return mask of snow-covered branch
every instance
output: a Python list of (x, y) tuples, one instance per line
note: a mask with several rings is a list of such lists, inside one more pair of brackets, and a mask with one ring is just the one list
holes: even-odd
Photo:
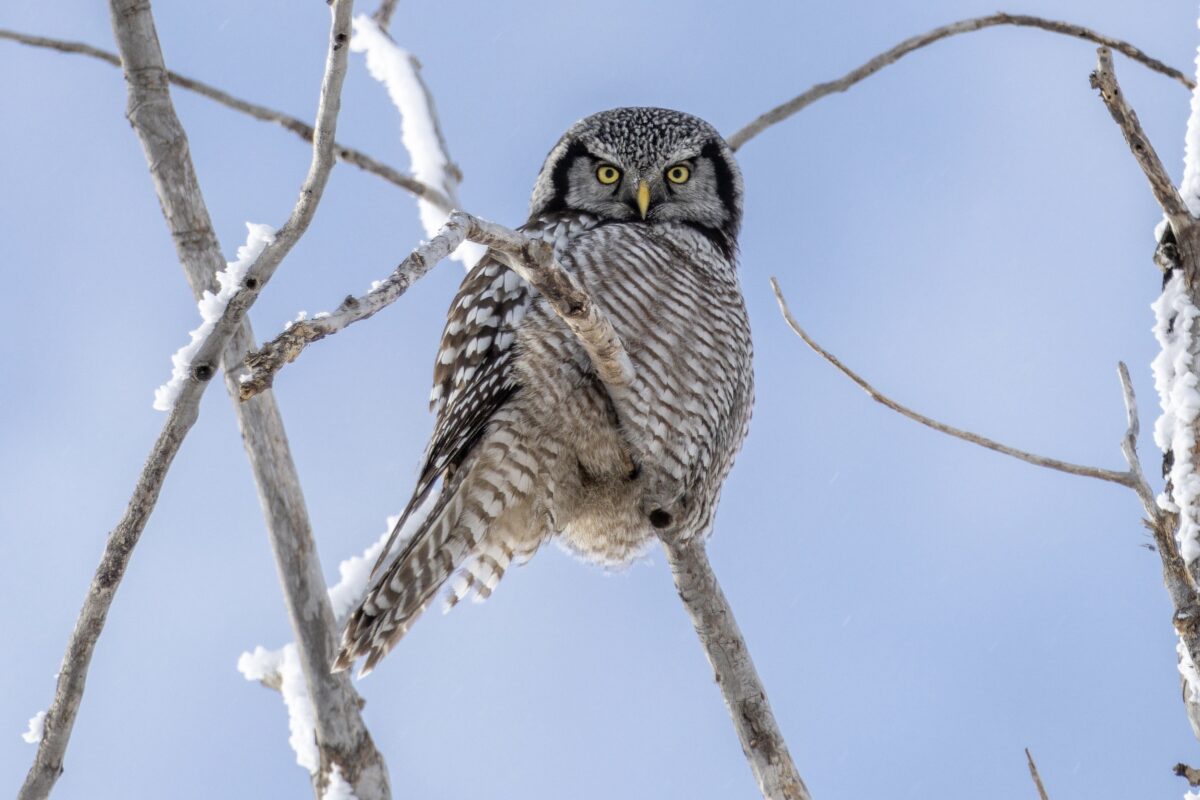
[[(419, 217), (428, 236), (433, 236), (446, 221), (451, 208), (460, 207), (457, 189), (462, 180), (461, 172), (451, 158), (439, 121), (433, 97), (421, 75), (421, 64), (415, 56), (397, 45), (386, 32), (386, 15), (383, 22), (361, 14), (353, 21), (354, 33), (351, 42), (352, 51), (364, 53), (369, 73), (385, 87), (400, 116), (402, 141), (409, 154), (414, 177), (423, 184), (433, 186), (450, 202), (447, 207), (418, 198)], [(452, 256), (470, 270), (482, 256), (483, 250), (471, 244), (464, 244)], [(379, 11), (390, 13), (386, 5)]]
[[(204, 82), (168, 70), (165, 74), (170, 83), (261, 121), (277, 124), (311, 144), (314, 132), (312, 125), (285, 113), (241, 99)], [(334, 151), (338, 160), (375, 175), (431, 204), (447, 212), (455, 206), (441, 191), (404, 174), (359, 150), (335, 142)], [(121, 67), (121, 59), (117, 54), (84, 43), (26, 34), (0, 28), (0, 38), (31, 46), (66, 53), (86, 55), (117, 67)]]
[(309, 344), (341, 331), (349, 325), (372, 316), (401, 297), (410, 286), (464, 241), (473, 241), (502, 255), (506, 263), (541, 292), (584, 344), (596, 365), (599, 375), (611, 391), (622, 392), (632, 379), (632, 366), (611, 324), (595, 305), (577, 280), (554, 259), (552, 249), (548, 244), (457, 210), (431, 239), (410, 253), (386, 279), (377, 282), (367, 294), (357, 297), (349, 296), (333, 311), (292, 323), (280, 334), (246, 357), (248, 372), (242, 379), (242, 398), (247, 399), (270, 387), (275, 375), (285, 364), (295, 360)]
[[(198, 343), (187, 376), (140, 475), (125, 514), (109, 536), (60, 668), (54, 700), (44, 719), (44, 729), (34, 761), (19, 796), (23, 800), (47, 797), (63, 768), (64, 756), (85, 686), (88, 667), (116, 591), (146, 523), (153, 510), (170, 465), (198, 415), (199, 400), (231, 340), (243, 332), (243, 316), (279, 264), (307, 228), (321, 198), (334, 158), (333, 137), (345, 68), (352, 0), (335, 0), (315, 132), (312, 164), (289, 220), (249, 266), (240, 288), (229, 300), (210, 334)], [(210, 284), (222, 260), (187, 152), (186, 137), (170, 101), (165, 70), (149, 3), (144, 0), (110, 0), (110, 11), (129, 90), (128, 118), (142, 141), (160, 199), (182, 259), (189, 270), (209, 267), (205, 282)]]
[(1154, 259), (1165, 272), (1162, 294), (1153, 306), (1156, 315), (1155, 334), (1162, 350), (1153, 365), (1162, 412), (1155, 426), (1155, 441), (1164, 451), (1164, 466), (1169, 467), (1167, 485), (1150, 512), (1149, 525), (1162, 562), (1164, 583), (1173, 606), (1173, 622), (1180, 639), (1178, 658), (1184, 686), (1184, 704), (1196, 736), (1200, 739), (1200, 689), (1194, 664), (1200, 663), (1200, 506), (1200, 330), (1200, 223), (1194, 215), (1200, 211), (1200, 93), (1194, 91), (1188, 128), (1183, 191), (1177, 191), (1118, 84), (1110, 52), (1102, 46), (1091, 79), (1148, 180), (1166, 220), (1156, 233), (1159, 244)]
[(727, 138), (729, 145), (736, 150), (769, 127), (786, 119), (826, 96), (846, 90), (911, 53), (933, 43), (957, 35), (1004, 25), (1035, 28), (1104, 45), (1117, 51), (1155, 71), (1167, 76), (1190, 88), (1195, 85), (1188, 76), (1156, 59), (1129, 43), (1075, 24), (1026, 15), (999, 13), (988, 16), (958, 21), (909, 38), (835, 80), (814, 85), (803, 93), (765, 113)]

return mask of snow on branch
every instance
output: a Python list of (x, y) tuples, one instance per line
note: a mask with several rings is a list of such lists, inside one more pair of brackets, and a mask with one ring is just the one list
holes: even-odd
[(835, 80), (814, 85), (803, 93), (765, 113), (726, 139), (734, 151), (771, 126), (785, 120), (818, 100), (835, 93), (842, 92), (913, 52), (941, 40), (957, 35), (1003, 25), (1035, 28), (1077, 39), (1089, 40), (1116, 50), (1149, 68), (1192, 88), (1194, 84), (1190, 78), (1180, 71), (1165, 64), (1125, 41), (1104, 35), (1079, 25), (1027, 15), (999, 13), (989, 16), (962, 20), (937, 28), (907, 39)]
[(45, 710), (37, 712), (34, 716), (29, 719), (26, 732), (21, 734), (22, 739), (27, 743), (32, 744), (37, 744), (43, 739), (45, 721), (47, 713)]
[(1197, 324), (1200, 311), (1192, 302), (1185, 288), (1183, 270), (1176, 270), (1167, 282), (1161, 295), (1152, 307), (1155, 313), (1154, 334), (1161, 348), (1152, 365), (1162, 412), (1155, 424), (1154, 438), (1161, 451), (1172, 454), (1169, 476), (1171, 490), (1159, 496), (1159, 505), (1165, 510), (1180, 514), (1178, 537), (1181, 554), (1188, 565), (1200, 558), (1200, 521), (1196, 502), (1200, 499), (1200, 476), (1195, 467), (1197, 418), (1200, 413), (1200, 378), (1197, 374), (1196, 349), (1200, 328)]
[[(437, 188), (449, 201), (450, 207), (458, 207), (457, 187), (461, 181), (461, 173), (451, 159), (439, 124), (433, 99), (420, 74), (420, 64), (416, 57), (396, 44), (381, 27), (382, 23), (364, 15), (360, 15), (353, 20), (354, 33), (351, 43), (351, 51), (364, 53), (368, 70), (372, 77), (384, 85), (401, 118), (401, 139), (410, 157), (412, 171), (416, 180)], [(450, 209), (418, 198), (419, 216), (427, 235), (433, 236), (446, 221)], [(483, 256), (483, 249), (469, 244), (458, 248), (453, 257), (469, 269)]]
[(227, 267), (216, 275), (219, 288), (217, 294), (205, 289), (198, 304), (202, 325), (191, 331), (189, 343), (180, 348), (172, 357), (173, 370), (170, 380), (156, 390), (153, 408), (162, 411), (170, 411), (191, 373), (193, 360), (223, 314), (230, 300), (239, 288), (250, 266), (274, 240), (275, 232), (269, 225), (246, 223), (248, 234), (246, 243), (238, 249), (236, 261), (227, 263)]
[(238, 661), (237, 668), (248, 681), (276, 681), (288, 711), (289, 743), (296, 754), (297, 763), (314, 776), (320, 767), (320, 756), (315, 733), (315, 712), (312, 701), (309, 696), (296, 645), (291, 642), (279, 650), (269, 651), (259, 646), (251, 653), (243, 653)]

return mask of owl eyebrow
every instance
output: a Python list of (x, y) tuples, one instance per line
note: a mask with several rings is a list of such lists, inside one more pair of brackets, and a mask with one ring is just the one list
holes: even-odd
[(545, 207), (544, 212), (554, 212), (564, 210), (566, 206), (566, 197), (569, 186), (569, 171), (574, 162), (581, 157), (595, 158), (581, 141), (575, 140), (569, 146), (554, 166), (551, 176), (551, 182), (555, 193)]
[(734, 212), (735, 204), (735, 194), (733, 174), (729, 164), (722, 153), (719, 145), (714, 141), (710, 141), (701, 148), (700, 157), (709, 159), (713, 164), (716, 175), (717, 193), (723, 204), (732, 217)]

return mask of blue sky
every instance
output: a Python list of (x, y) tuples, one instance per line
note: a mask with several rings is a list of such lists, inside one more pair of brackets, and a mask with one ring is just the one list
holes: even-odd
[[(798, 318), (816, 338), (894, 397), (936, 417), (1051, 456), (1119, 469), (1124, 418), (1114, 365), (1129, 362), (1141, 402), (1146, 472), (1154, 476), (1151, 304), (1159, 287), (1151, 231), (1160, 216), (1135, 162), (1088, 82), (1094, 47), (1034, 30), (996, 29), (940, 43), (765, 133), (738, 154), (748, 187), (741, 271), (755, 335), (758, 397), (750, 438), (726, 487), (711, 552), (801, 773), (817, 798), (1033, 797), (1022, 748), (1032, 748), (1052, 796), (1170, 796), (1185, 789), (1169, 767), (1200, 758), (1180, 703), (1169, 604), (1130, 491), (1034, 468), (925, 430), (874, 404), (785, 330), (766, 281), (778, 275)], [(35, 750), (19, 738), (28, 717), (49, 704), (62, 651), (108, 531), (117, 521), (163, 417), (150, 404), (196, 317), (125, 111), (121, 73), (96, 61), (0, 43), (1, 260), (7, 297), (0, 408), (0, 637), (9, 645), (0, 690), (0, 784), (19, 786)], [(426, 617), (360, 689), (397, 797), (752, 798), (757, 792), (661, 554), (611, 575), (549, 548), (505, 580), (491, 601)], [(990, 1), (791, 3), (478, 2), (458, 4), (402, 2), (391, 32), (423, 61), (471, 212), (517, 225), (544, 154), (574, 119), (614, 105), (665, 105), (701, 115), (726, 134), (812, 83), (835, 77), (903, 38), (947, 21), (995, 11)], [(216, 385), (173, 468), (100, 640), (57, 798), (306, 796), (309, 778), (293, 761), (279, 696), (241, 678), (234, 667), (241, 651), (290, 639), (267, 539), (227, 396)], [(374, 539), (407, 498), (432, 421), (425, 408), (435, 346), (462, 268), (447, 262), (385, 313), (311, 349), (276, 382), (326, 573)], [(208, 0), (155, 7), (168, 66), (244, 97), (312, 118), (328, 18), (323, 2)], [(412, 199), (379, 179), (340, 165), (313, 225), (250, 315), (261, 337), (303, 309), (313, 314), (382, 277), (422, 236)], [(173, 93), (224, 251), (232, 258), (247, 220), (280, 224), (291, 207), (310, 155), (298, 138), (182, 92)], [(1126, 39), (1188, 72), (1198, 40), (1195, 4), (1029, 0), (1015, 11), (1071, 20)], [(1179, 177), (1188, 94), (1181, 86), (1118, 57), (1120, 80), (1173, 175)], [(338, 138), (402, 168), (407, 166), (392, 105), (353, 55)], [(113, 47), (104, 3), (7, 1), (0, 26)]]

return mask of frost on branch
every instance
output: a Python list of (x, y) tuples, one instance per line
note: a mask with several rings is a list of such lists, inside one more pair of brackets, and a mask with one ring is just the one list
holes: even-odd
[(350, 557), (339, 564), (340, 581), (328, 590), (331, 606), (335, 619), (342, 620), (352, 611), (364, 594), (372, 569), (388, 540), (392, 530), (399, 520), (399, 515), (388, 517), (386, 529), (381, 537), (360, 555)]
[(295, 643), (289, 643), (279, 650), (269, 651), (259, 645), (252, 653), (243, 653), (238, 661), (238, 670), (250, 681), (278, 680), (280, 690), (288, 712), (289, 743), (295, 752), (297, 763), (314, 775), (319, 768), (320, 760), (315, 731), (315, 712), (310, 698)]
[(22, 739), (29, 744), (37, 744), (42, 740), (44, 732), (44, 725), (47, 712), (43, 710), (38, 712), (28, 720), (28, 730), (22, 734)]
[[(1200, 216), (1200, 85), (1192, 91), (1191, 110), (1187, 127), (1185, 146), (1185, 169), (1180, 193), (1193, 216)], [(1197, 75), (1200, 76), (1200, 48), (1198, 48), (1196, 59)]]
[(329, 778), (329, 783), (322, 795), (322, 800), (358, 800), (353, 792), (353, 788), (343, 777), (338, 765), (334, 763)]
[(240, 287), (247, 271), (266, 247), (274, 241), (275, 232), (271, 226), (263, 224), (246, 223), (248, 234), (246, 243), (238, 249), (236, 261), (227, 263), (226, 268), (215, 275), (220, 286), (217, 294), (205, 290), (197, 305), (202, 321), (200, 326), (191, 331), (189, 343), (178, 350), (172, 357), (173, 368), (170, 380), (156, 390), (153, 408), (162, 411), (171, 411), (188, 377), (192, 364), (192, 360), (223, 314), (229, 301)]
[[(296, 753), (297, 763), (313, 774), (319, 769), (320, 757), (316, 742), (314, 711), (295, 643), (289, 643), (280, 649), (270, 651), (258, 645), (253, 652), (245, 652), (239, 657), (237, 668), (247, 680), (260, 682), (280, 690), (288, 713), (289, 743)], [(365, 593), (372, 569), (391, 537), (400, 516), (389, 516), (382, 536), (359, 556), (353, 556), (339, 563), (340, 582), (327, 589), (334, 618), (340, 622), (354, 609)], [(335, 764), (322, 800), (354, 800), (352, 789)], [(432, 497), (409, 516), (396, 538), (395, 549), (399, 549), (423, 521), (434, 503)]]
[(1200, 557), (1200, 521), (1196, 504), (1200, 494), (1200, 475), (1196, 474), (1193, 460), (1196, 443), (1194, 426), (1200, 409), (1200, 377), (1196, 373), (1196, 320), (1200, 312), (1190, 301), (1182, 273), (1179, 269), (1167, 282), (1162, 294), (1152, 306), (1156, 318), (1154, 332), (1161, 349), (1152, 366), (1162, 411), (1155, 425), (1155, 441), (1159, 448), (1172, 454), (1171, 493), (1159, 495), (1159, 505), (1169, 511), (1178, 511), (1180, 515), (1179, 537), (1182, 556), (1188, 564)]
[[(413, 176), (421, 182), (439, 189), (453, 205), (457, 205), (457, 171), (448, 158), (436, 120), (431, 98), (417, 73), (418, 63), (414, 56), (399, 46), (369, 17), (360, 14), (353, 21), (351, 51), (365, 53), (368, 70), (373, 78), (384, 84), (401, 117), (401, 139), (410, 156)], [(442, 209), (426, 200), (418, 199), (419, 215), (427, 236), (433, 236), (445, 224), (450, 209)], [(485, 247), (465, 241), (452, 256), (470, 269), (482, 257)]]
[[(1171, 453), (1170, 490), (1159, 497), (1160, 507), (1180, 514), (1179, 538), (1181, 555), (1189, 566), (1200, 557), (1200, 511), (1196, 506), (1200, 499), (1200, 477), (1195, 469), (1197, 416), (1200, 412), (1200, 378), (1197, 358), (1199, 329), (1195, 321), (1200, 313), (1191, 299), (1184, 269), (1178, 269), (1171, 273), (1160, 297), (1153, 305), (1156, 320), (1154, 332), (1161, 349), (1152, 366), (1163, 412), (1155, 425), (1155, 442), (1162, 450)], [(1192, 215), (1200, 215), (1200, 87), (1193, 91), (1185, 145), (1185, 169), (1180, 193)], [(1160, 242), (1166, 231), (1166, 226), (1161, 224), (1155, 233)], [(1200, 50), (1195, 59), (1200, 73)]]

